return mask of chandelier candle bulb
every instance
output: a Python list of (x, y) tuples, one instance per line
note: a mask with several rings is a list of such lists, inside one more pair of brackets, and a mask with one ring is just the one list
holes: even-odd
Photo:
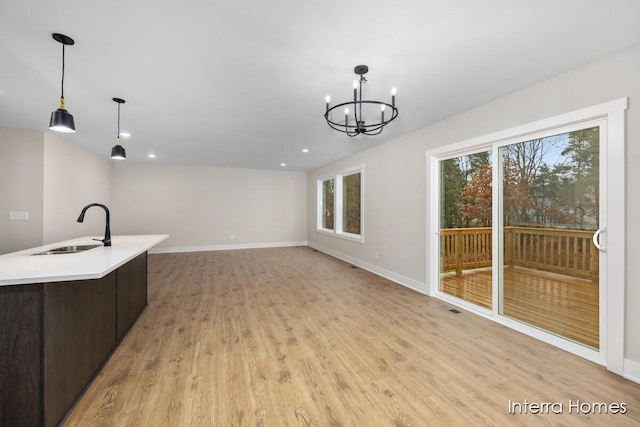
[(384, 117), (385, 105), (383, 104), (382, 103), (380, 107), (381, 109), (381, 123), (384, 123)]
[(327, 112), (329, 110), (330, 102), (330, 96), (328, 95), (327, 94), (325, 98), (326, 104), (326, 108)]
[(392, 106), (395, 107), (395, 97), (397, 90), (395, 86), (391, 88), (392, 100)]

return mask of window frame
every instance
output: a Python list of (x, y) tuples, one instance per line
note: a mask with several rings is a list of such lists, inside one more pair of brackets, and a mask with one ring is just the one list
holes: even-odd
[[(323, 234), (333, 236), (360, 243), (364, 243), (364, 164), (359, 165), (347, 168), (328, 174), (317, 177), (317, 217), (316, 232)], [(343, 178), (360, 173), (360, 234), (356, 234), (344, 231), (343, 224), (343, 215), (344, 211), (343, 200)], [(324, 195), (323, 190), (323, 183), (332, 179), (334, 180), (334, 230), (323, 228)]]

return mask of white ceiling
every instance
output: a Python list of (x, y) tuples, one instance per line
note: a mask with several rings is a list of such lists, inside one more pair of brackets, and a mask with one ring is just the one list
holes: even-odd
[[(122, 139), (129, 162), (158, 162), (268, 169), (309, 170), (445, 118), (640, 42), (640, 0), (429, 0), (397, 1), (363, 0), (224, 0), (120, 0), (98, 1), (76, 0), (0, 0), (0, 127), (46, 130), (51, 112), (59, 106), (62, 47), (50, 37), (55, 31), (75, 38), (76, 44), (66, 49), (65, 100), (68, 111), (74, 115), (77, 133), (59, 135), (107, 158), (116, 139), (117, 106), (112, 97), (125, 98), (121, 110), (121, 129), (133, 135)], [(364, 98), (388, 100), (390, 87), (397, 86), (399, 117), (378, 136), (350, 138), (329, 128), (323, 118), (326, 93), (336, 102), (346, 102), (352, 94), (353, 68), (360, 63), (370, 66)], [(146, 156), (152, 152), (158, 156), (153, 161)]]

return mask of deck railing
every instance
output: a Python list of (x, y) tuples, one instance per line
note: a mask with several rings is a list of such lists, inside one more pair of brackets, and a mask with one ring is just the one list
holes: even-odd
[[(593, 231), (566, 230), (518, 227), (504, 227), (504, 264), (511, 267), (516, 266), (536, 269), (598, 281), (599, 263), (598, 252), (592, 241)], [(441, 259), (441, 271), (455, 271), (458, 276), (466, 269), (492, 266), (492, 230), (489, 226), (480, 228), (440, 229)]]

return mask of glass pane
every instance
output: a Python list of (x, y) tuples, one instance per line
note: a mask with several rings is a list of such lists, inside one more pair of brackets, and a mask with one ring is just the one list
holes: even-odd
[(322, 199), (323, 203), (322, 210), (322, 228), (327, 229), (334, 230), (334, 179), (331, 179), (323, 181), (322, 186)]
[(503, 240), (503, 260), (500, 313), (533, 326), (594, 348), (599, 348), (599, 254), (592, 242), (593, 232), (598, 229), (599, 215), (599, 127), (595, 127), (510, 145), (502, 148)]
[(343, 176), (343, 231), (349, 233), (360, 235), (361, 231), (361, 173), (356, 173), (347, 176)]
[(483, 152), (440, 161), (440, 181), (441, 185), (440, 198), (440, 275), (439, 290), (477, 305), (490, 309), (492, 304), (492, 172), (490, 152)]

